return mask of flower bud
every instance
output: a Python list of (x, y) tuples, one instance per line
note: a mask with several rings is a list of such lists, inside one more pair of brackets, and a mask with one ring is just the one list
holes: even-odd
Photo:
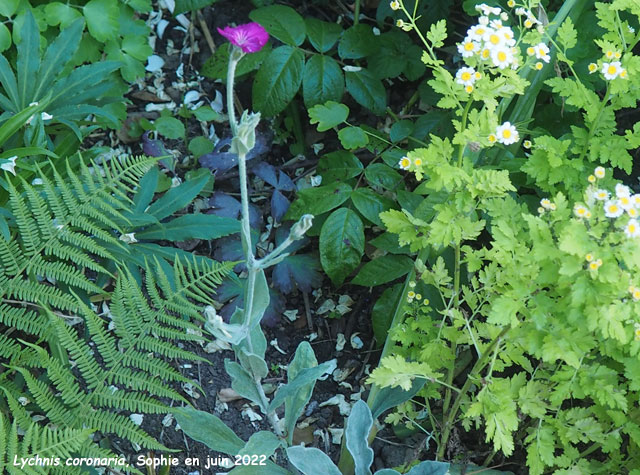
[(290, 238), (295, 241), (303, 238), (305, 233), (309, 230), (313, 223), (313, 215), (305, 214), (300, 219), (300, 220), (293, 225), (290, 232)]
[(239, 155), (245, 155), (255, 146), (255, 130), (260, 120), (260, 113), (249, 113), (244, 110), (238, 126), (236, 135), (233, 137), (230, 151)]

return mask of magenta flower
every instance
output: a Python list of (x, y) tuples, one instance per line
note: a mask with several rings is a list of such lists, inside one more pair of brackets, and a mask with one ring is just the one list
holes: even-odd
[(227, 39), (234, 45), (240, 47), (244, 53), (251, 53), (258, 52), (267, 42), (269, 38), (269, 34), (259, 23), (253, 22), (247, 24), (239, 25), (236, 27), (230, 27), (228, 26), (223, 29), (218, 28), (218, 32)]

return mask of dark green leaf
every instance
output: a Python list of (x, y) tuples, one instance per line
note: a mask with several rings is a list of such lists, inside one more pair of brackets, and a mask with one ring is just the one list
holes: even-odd
[(133, 211), (142, 214), (152, 201), (157, 185), (160, 171), (157, 166), (153, 166), (142, 178), (139, 182), (138, 189), (133, 199), (134, 205)]
[(2, 23), (0, 23), (0, 53), (6, 50), (10, 47), (12, 43), (11, 34), (8, 28)]
[(210, 214), (188, 214), (174, 219), (165, 223), (154, 224), (143, 231), (135, 233), (136, 239), (155, 240), (167, 240), (173, 242), (185, 241), (191, 239), (203, 239), (207, 240), (220, 238), (240, 231), (240, 224), (237, 220), (218, 216)]
[(303, 97), (306, 108), (309, 108), (318, 104), (323, 104), (328, 101), (340, 101), (344, 92), (344, 79), (342, 70), (333, 58), (323, 55), (313, 55), (305, 64), (303, 79)]
[(309, 17), (305, 19), (307, 34), (312, 45), (315, 49), (321, 53), (324, 53), (330, 50), (334, 45), (342, 32), (341, 26), (335, 23), (330, 23), (322, 21), (312, 17)]
[(415, 378), (412, 383), (412, 388), (408, 391), (404, 391), (398, 386), (394, 388), (388, 387), (380, 389), (379, 387), (375, 386), (376, 391), (374, 397), (369, 398), (368, 403), (371, 409), (374, 419), (376, 419), (383, 413), (390, 408), (395, 407), (410, 399), (423, 387), (426, 382), (425, 378)]
[(393, 317), (402, 294), (403, 284), (399, 283), (385, 290), (375, 303), (371, 314), (372, 326), (378, 348), (382, 347), (386, 342), (388, 331), (392, 323)]
[(393, 233), (385, 232), (379, 236), (369, 241), (369, 243), (376, 247), (389, 253), (396, 254), (409, 254), (409, 247), (405, 245), (406, 246), (400, 246), (398, 240), (398, 235)]
[(152, 204), (146, 212), (154, 216), (159, 220), (161, 220), (167, 217), (191, 203), (205, 186), (208, 181), (209, 177), (203, 175), (196, 179), (187, 181), (174, 188), (172, 188), (168, 191), (159, 199)]
[(293, 8), (282, 5), (272, 5), (254, 10), (248, 15), (252, 20), (259, 23), (266, 29), (268, 33), (286, 44), (293, 46), (298, 46), (302, 44), (306, 35), (306, 29), (304, 20)]
[(341, 285), (345, 279), (359, 264), (364, 251), (364, 227), (362, 222), (355, 212), (346, 208), (342, 208), (333, 212), (324, 223), (321, 230), (319, 243), (321, 263), (325, 271), (336, 286)]
[(365, 175), (368, 181), (373, 185), (377, 185), (389, 190), (395, 189), (399, 184), (403, 182), (403, 177), (397, 172), (387, 165), (380, 163), (375, 163), (368, 166), (365, 170)]
[[(223, 43), (216, 51), (213, 55), (209, 57), (202, 67), (201, 72), (204, 76), (213, 79), (219, 79), (226, 84), (230, 49), (230, 43)], [(255, 53), (245, 55), (239, 62), (236, 69), (236, 78), (246, 74), (258, 68), (272, 51), (271, 43), (269, 42), (259, 51)]]
[(391, 141), (395, 143), (400, 141), (406, 138), (411, 135), (414, 129), (414, 125), (412, 121), (407, 119), (405, 119), (398, 122), (394, 123), (390, 130), (390, 137)]
[(368, 188), (360, 188), (353, 191), (351, 195), (351, 198), (357, 210), (367, 219), (377, 225), (382, 226), (382, 222), (379, 215), (382, 212), (395, 207), (394, 202), (390, 199), (379, 194)]
[(201, 9), (212, 4), (218, 0), (176, 0), (173, 15), (176, 16), (180, 14), (197, 10)]
[(362, 23), (348, 28), (343, 34), (338, 47), (338, 54), (343, 59), (358, 59), (368, 56), (374, 52), (377, 46), (376, 42), (377, 40), (373, 33), (371, 26)]
[(18, 105), (18, 109), (23, 109), (33, 101), (33, 78), (36, 77), (40, 64), (40, 54), (39, 50), (40, 42), (40, 34), (34, 17), (30, 9), (27, 9), (24, 19), (24, 23), (20, 32), (21, 39), (17, 46), (18, 57), (17, 61), (17, 65)]
[(352, 189), (348, 184), (342, 183), (335, 183), (335, 184), (304, 189), (298, 193), (298, 198), (291, 206), (285, 218), (296, 220), (308, 213), (317, 216), (333, 209), (346, 201), (349, 197)]
[(195, 440), (203, 443), (213, 450), (232, 455), (236, 455), (246, 444), (221, 420), (216, 416), (208, 412), (197, 410), (191, 407), (176, 408), (172, 411), (182, 430), (190, 437)]
[(324, 180), (328, 182), (343, 181), (360, 175), (364, 170), (362, 163), (354, 154), (344, 150), (338, 150), (320, 157), (317, 167), (317, 173), (322, 176)]
[(413, 260), (405, 256), (397, 255), (386, 255), (374, 259), (363, 266), (355, 277), (351, 282), (353, 284), (370, 287), (380, 285), (394, 280), (407, 274), (412, 268), (413, 264)]
[(283, 110), (298, 92), (302, 81), (304, 65), (304, 53), (297, 48), (289, 46), (282, 46), (273, 50), (264, 62), (257, 74), (253, 86), (253, 103), (254, 109), (258, 110), (267, 116), (274, 116)]
[(346, 81), (346, 86), (349, 93), (359, 104), (378, 115), (382, 115), (385, 112), (387, 103), (386, 98), (386, 91), (381, 81), (373, 76), (367, 69), (362, 69), (354, 73), (350, 71), (345, 73)]

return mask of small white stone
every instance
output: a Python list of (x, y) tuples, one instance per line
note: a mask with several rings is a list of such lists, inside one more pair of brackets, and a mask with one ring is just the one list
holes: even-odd
[(151, 72), (155, 72), (161, 70), (165, 63), (163, 59), (160, 56), (156, 55), (152, 55), (147, 58), (147, 66), (145, 67), (146, 71)]

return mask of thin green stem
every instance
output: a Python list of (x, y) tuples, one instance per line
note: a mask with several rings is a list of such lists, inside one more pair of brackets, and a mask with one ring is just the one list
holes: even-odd
[(355, 0), (354, 17), (354, 26), (358, 25), (359, 24), (359, 20), (361, 4), (361, 0)]
[[(467, 119), (469, 111), (473, 102), (471, 98), (467, 103), (463, 111), (461, 123), (461, 133), (466, 127)], [(458, 161), (457, 166), (461, 168), (464, 152), (466, 145), (464, 144), (460, 144), (458, 154)]]
[(464, 384), (455, 400), (451, 409), (447, 414), (443, 427), (443, 431), (437, 455), (437, 461), (442, 459), (447, 446), (447, 442), (463, 398), (469, 390), (473, 382), (472, 378), (477, 375), (483, 369), (487, 362), (488, 356), (496, 345), (508, 332), (512, 328), (509, 326), (505, 326), (500, 333), (489, 345), (483, 354), (474, 365), (469, 374)]

